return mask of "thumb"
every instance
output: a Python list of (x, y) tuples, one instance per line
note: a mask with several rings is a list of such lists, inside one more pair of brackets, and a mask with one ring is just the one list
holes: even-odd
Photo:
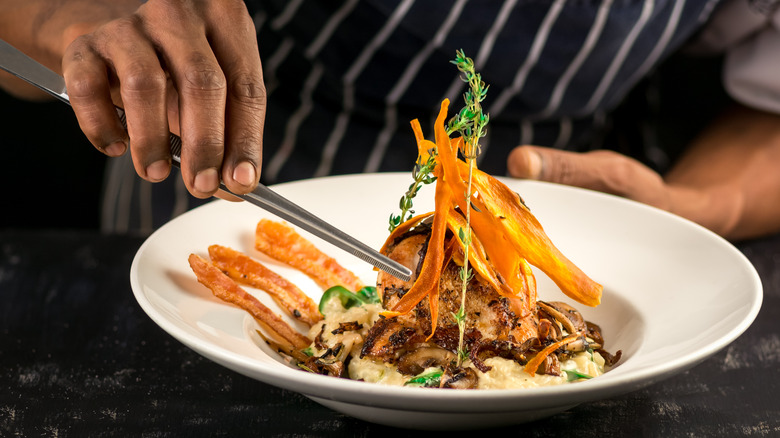
[(616, 163), (609, 151), (597, 151), (586, 153), (578, 153), (536, 146), (524, 145), (514, 149), (509, 156), (507, 165), (510, 176), (521, 178), (532, 179), (612, 192), (615, 188), (610, 190), (606, 185), (608, 179), (612, 179), (606, 174), (612, 172)]
[(535, 180), (540, 179), (542, 172), (542, 158), (536, 147), (532, 146), (520, 146), (513, 149), (508, 157), (507, 166), (509, 175), (516, 178), (533, 179)]
[(633, 159), (613, 151), (602, 150), (580, 153), (526, 145), (515, 148), (510, 154), (507, 165), (510, 176), (558, 183), (590, 189), (621, 196), (658, 206), (666, 202), (666, 187), (660, 175)]

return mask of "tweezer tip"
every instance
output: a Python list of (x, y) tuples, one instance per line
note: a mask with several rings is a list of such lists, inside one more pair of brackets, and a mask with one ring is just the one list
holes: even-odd
[(411, 276), (398, 271), (393, 269), (381, 269), (384, 271), (405, 282), (407, 282), (410, 280)]
[(405, 282), (411, 280), (411, 270), (399, 264), (401, 269), (396, 268), (389, 265), (368, 255), (361, 252), (355, 252), (356, 256), (364, 261), (389, 274)]

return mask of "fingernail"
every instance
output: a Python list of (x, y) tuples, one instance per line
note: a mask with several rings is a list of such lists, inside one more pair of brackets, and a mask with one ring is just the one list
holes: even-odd
[(116, 157), (121, 155), (125, 152), (126, 148), (125, 142), (120, 141), (112, 143), (105, 148), (105, 153), (112, 157)]
[(167, 160), (160, 160), (155, 162), (154, 162), (146, 168), (147, 178), (153, 181), (160, 181), (164, 179), (168, 176), (169, 168), (169, 164)]
[(254, 166), (249, 162), (244, 161), (238, 164), (235, 168), (233, 174), (233, 179), (240, 184), (248, 187), (254, 185), (257, 181), (256, 171)]
[(194, 182), (194, 188), (198, 191), (204, 193), (209, 193), (214, 191), (218, 188), (219, 182), (219, 178), (217, 170), (213, 168), (208, 168), (197, 173)]
[(528, 150), (526, 154), (527, 162), (527, 170), (528, 174), (526, 177), (530, 179), (537, 179), (541, 176), (542, 170), (542, 161), (541, 157), (537, 152)]

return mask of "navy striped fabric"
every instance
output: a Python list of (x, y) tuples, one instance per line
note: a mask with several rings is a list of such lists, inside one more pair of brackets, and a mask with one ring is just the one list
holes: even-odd
[[(334, 174), (411, 170), (417, 153), (409, 121), (419, 118), (425, 132), (432, 135), (432, 122), (443, 98), (450, 98), (454, 112), (461, 107), (464, 85), (451, 62), (459, 48), (472, 58), (490, 88), (484, 107), (492, 118), (480, 158), (480, 168), (496, 175), (506, 174), (506, 158), (511, 149), (520, 144), (533, 144), (579, 151), (604, 147), (602, 131), (609, 122), (611, 113), (639, 81), (694, 34), (704, 24), (718, 2), (711, 0), (554, 0), (355, 0), (333, 1), (297, 0), (246, 0), (255, 22), (269, 99), (265, 125), (263, 182), (267, 184)], [(104, 218), (107, 231), (150, 230), (194, 204), (180, 183), (158, 184), (144, 192), (137, 178), (131, 178), (132, 166), (116, 161), (110, 171)]]

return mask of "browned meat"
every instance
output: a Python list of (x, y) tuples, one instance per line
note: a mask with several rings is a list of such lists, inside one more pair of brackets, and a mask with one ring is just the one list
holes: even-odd
[[(457, 324), (453, 315), (459, 310), (461, 303), (462, 282), (460, 278), (461, 267), (451, 260), (442, 272), (439, 288), (439, 307), (436, 331), (431, 339), (431, 317), (428, 297), (424, 298), (412, 312), (397, 317), (381, 320), (370, 329), (361, 354), (392, 363), (409, 351), (423, 344), (456, 352), (459, 334)], [(509, 301), (475, 275), (469, 282), (465, 305), (467, 317), (466, 340), (468, 349), (486, 355), (507, 355), (515, 357), (527, 349), (531, 339), (536, 337), (538, 332), (536, 316), (532, 315), (521, 318), (512, 311)], [(391, 309), (412, 286), (420, 271), (427, 247), (430, 229), (423, 224), (388, 247), (387, 255), (415, 272), (411, 280), (404, 282), (383, 272), (379, 274), (377, 288), (386, 309)], [(482, 343), (490, 343), (482, 347), (477, 346)]]

